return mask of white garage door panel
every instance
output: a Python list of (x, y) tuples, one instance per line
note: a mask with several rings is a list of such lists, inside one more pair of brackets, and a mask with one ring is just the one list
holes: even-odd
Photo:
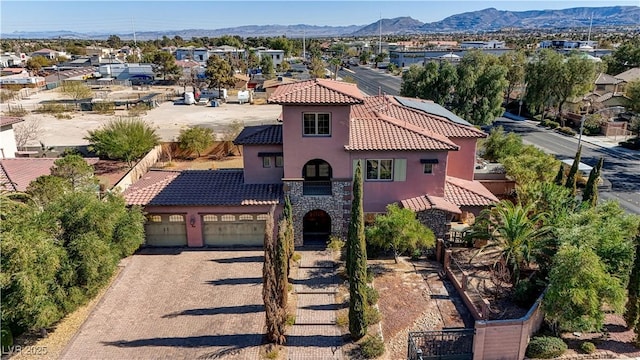
[(242, 214), (244, 215), (207, 215), (203, 216), (203, 234), (205, 245), (218, 247), (237, 246), (262, 246), (264, 241), (265, 224), (265, 220), (256, 220), (256, 215)]
[(186, 246), (187, 242), (186, 225), (184, 215), (168, 214), (151, 214), (147, 216), (147, 221), (145, 225), (146, 244), (150, 246), (156, 246), (160, 247), (167, 246)]

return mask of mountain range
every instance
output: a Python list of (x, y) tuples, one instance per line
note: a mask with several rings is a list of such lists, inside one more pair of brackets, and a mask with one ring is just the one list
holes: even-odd
[[(381, 19), (371, 24), (365, 25), (335, 26), (317, 26), (301, 24), (295, 25), (252, 25), (218, 29), (196, 29), (136, 32), (135, 37), (140, 40), (151, 40), (166, 37), (180, 36), (185, 39), (196, 37), (217, 37), (223, 35), (237, 35), (242, 37), (275, 36), (285, 35), (293, 38), (305, 36), (310, 37), (353, 36), (397, 35), (436, 33), (471, 33), (493, 31), (504, 29), (536, 29), (588, 27), (592, 21), (594, 27), (611, 26), (630, 26), (640, 29), (640, 6), (613, 6), (611, 7), (582, 7), (557, 10), (506, 11), (493, 8), (453, 15), (437, 22), (425, 23), (410, 17), (401, 17), (390, 19)], [(114, 34), (123, 39), (134, 39), (134, 33), (83, 33), (67, 31), (44, 31), (40, 32), (13, 32), (0, 35), (4, 38), (47, 39), (57, 38), (72, 39), (105, 39)]]

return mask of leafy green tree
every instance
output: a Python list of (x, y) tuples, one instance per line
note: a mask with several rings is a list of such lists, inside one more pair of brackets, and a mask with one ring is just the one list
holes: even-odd
[(263, 54), (260, 61), (260, 65), (264, 79), (271, 79), (275, 77), (275, 71), (273, 63), (271, 56), (267, 54)]
[(487, 160), (495, 162), (498, 162), (507, 157), (516, 155), (520, 153), (524, 146), (521, 137), (513, 133), (505, 133), (504, 129), (500, 126), (492, 128), (488, 137), (480, 142), (480, 146), (482, 149), (482, 157)]
[(608, 273), (620, 280), (622, 285), (626, 286), (633, 263), (633, 259), (635, 251), (633, 240), (639, 225), (640, 220), (638, 216), (627, 214), (624, 209), (620, 207), (619, 203), (614, 201), (599, 202), (594, 208), (584, 208), (580, 211), (574, 212), (564, 219), (556, 229), (556, 233), (560, 244), (568, 244), (579, 247), (589, 247), (598, 255)]
[(205, 75), (209, 83), (209, 88), (216, 88), (219, 90), (224, 87), (233, 85), (234, 83), (231, 66), (228, 62), (221, 58), (215, 55), (208, 57), (206, 66)]
[(606, 304), (617, 311), (621, 311), (625, 299), (624, 287), (618, 279), (608, 273), (600, 259), (593, 250), (587, 247), (579, 247), (567, 245), (561, 247), (554, 259), (554, 264), (549, 277), (549, 285), (543, 299), (543, 307), (546, 319), (553, 325), (556, 330), (577, 331), (597, 331), (602, 328), (604, 317), (603, 305)]
[(110, 35), (107, 40), (106, 42), (109, 47), (112, 48), (117, 49), (121, 48), (122, 44), (121, 38), (119, 36), (115, 35)]
[(640, 66), (640, 40), (633, 38), (628, 40), (618, 47), (616, 49), (611, 55), (605, 57), (605, 61), (607, 65), (608, 72), (612, 75), (616, 75), (629, 69)]
[(248, 51), (247, 60), (247, 65), (250, 69), (254, 69), (258, 67), (259, 65), (259, 59), (254, 50), (250, 50)]
[(56, 176), (65, 179), (70, 183), (72, 190), (77, 191), (82, 189), (91, 191), (95, 189), (97, 182), (94, 176), (94, 170), (93, 166), (88, 164), (82, 156), (75, 154), (70, 154), (55, 160), (53, 165), (50, 170), (52, 176)]
[(48, 175), (44, 175), (39, 177), (30, 183), (27, 188), (26, 191), (41, 207), (58, 199), (66, 193), (73, 191), (73, 189), (70, 183), (67, 179), (58, 176)]
[[(402, 74), (402, 79), (400, 91), (400, 96), (411, 97), (418, 97), (422, 94), (420, 90), (423, 86), (421, 83), (422, 78), (425, 70), (421, 66), (414, 64), (412, 64), (407, 71)], [(426, 66), (430, 66), (431, 62)]]
[(496, 248), (500, 249), (501, 257), (510, 269), (512, 282), (515, 286), (520, 280), (520, 272), (523, 267), (528, 267), (533, 259), (533, 255), (538, 241), (543, 239), (549, 233), (550, 229), (544, 225), (545, 213), (532, 213), (533, 205), (523, 206), (519, 204), (514, 204), (507, 200), (503, 200), (490, 209), (483, 210), (480, 217), (473, 227), (469, 238), (487, 239), (488, 243), (477, 252), (476, 256), (488, 249)]
[(554, 175), (556, 167), (559, 161), (553, 156), (532, 145), (526, 145), (521, 149), (520, 153), (502, 158), (501, 161), (508, 176), (514, 180), (520, 186), (533, 181), (551, 181)]
[(561, 126), (565, 127), (565, 122), (562, 111), (566, 101), (577, 96), (581, 96), (591, 90), (595, 76), (595, 66), (593, 62), (578, 55), (572, 55), (562, 63), (560, 69), (553, 78), (553, 81), (547, 85), (551, 87), (554, 97), (558, 100), (558, 109), (557, 113), (560, 118)]
[(349, 277), (349, 330), (352, 338), (359, 339), (366, 335), (367, 327), (365, 315), (367, 308), (367, 304), (365, 292), (366, 288), (367, 259), (365, 238), (362, 190), (362, 176), (361, 161), (357, 162), (353, 181), (351, 219), (348, 230), (347, 245), (347, 270)]
[(276, 274), (276, 251), (274, 239), (273, 240), (274, 228), (273, 211), (271, 211), (266, 222), (264, 242), (263, 284), (262, 292), (265, 308), (267, 335), (267, 339), (271, 342), (282, 345), (285, 341), (285, 328), (286, 314), (284, 310), (281, 306), (278, 289), (278, 282)]
[(627, 287), (627, 302), (625, 307), (624, 318), (628, 329), (635, 329), (636, 335), (635, 343), (638, 343), (638, 326), (640, 314), (640, 229), (638, 229), (638, 233), (634, 242), (635, 252), (635, 257), (629, 280)]
[(362, 65), (366, 65), (370, 59), (372, 54), (371, 53), (370, 51), (364, 51), (360, 54), (359, 59), (359, 60)]
[(583, 194), (582, 202), (588, 204), (592, 207), (596, 205), (598, 200), (598, 182), (600, 177), (600, 173), (604, 160), (602, 156), (597, 165), (591, 169), (588, 180), (584, 189)]
[(45, 67), (53, 65), (52, 61), (42, 56), (34, 56), (27, 60), (27, 61), (25, 65), (26, 69), (32, 71), (36, 72), (40, 71), (43, 67)]
[(151, 61), (156, 67), (158, 73), (162, 75), (164, 80), (166, 80), (168, 75), (169, 77), (181, 75), (181, 70), (176, 63), (176, 61), (172, 54), (166, 51), (161, 50), (154, 52), (152, 56)]
[(178, 142), (181, 149), (197, 153), (198, 159), (201, 155), (201, 152), (205, 150), (213, 144), (214, 140), (214, 134), (212, 129), (199, 126), (195, 126), (193, 127), (189, 127), (185, 129), (181, 129), (178, 138)]
[(579, 166), (581, 159), (581, 145), (578, 149), (573, 162), (566, 179), (565, 186), (566, 187), (572, 190), (572, 194), (575, 195), (576, 193), (577, 174)]
[(435, 246), (435, 236), (432, 231), (423, 225), (416, 217), (415, 213), (409, 209), (401, 208), (396, 204), (391, 204), (387, 206), (387, 214), (376, 216), (374, 225), (367, 229), (366, 237), (370, 244), (386, 249), (391, 249), (394, 254), (394, 259), (397, 264), (398, 258), (402, 253), (411, 253), (416, 250), (420, 250)]
[(563, 58), (559, 53), (550, 49), (544, 49), (535, 53), (527, 65), (525, 79), (527, 86), (524, 100), (532, 113), (538, 114), (542, 112), (546, 107), (556, 103), (551, 84), (555, 82), (555, 74), (561, 71)]
[(508, 101), (513, 90), (523, 84), (525, 79), (526, 61), (526, 57), (523, 49), (510, 52), (506, 52), (499, 57), (500, 63), (507, 68), (506, 78), (508, 85), (506, 89), (506, 97)]
[(629, 100), (629, 105), (631, 110), (637, 113), (640, 113), (640, 80), (634, 80), (625, 85), (625, 93)]
[(84, 139), (88, 140), (90, 144), (89, 149), (99, 155), (104, 156), (110, 159), (126, 161), (129, 167), (133, 167), (135, 161), (140, 159), (158, 144), (160, 139), (155, 130), (148, 124), (140, 119), (134, 118), (122, 118), (117, 120), (111, 121), (101, 128), (94, 130), (90, 130)]
[(279, 37), (278, 37), (270, 39), (269, 43), (269, 47), (272, 49), (277, 50), (283, 50), (284, 52), (284, 57), (286, 58), (292, 53), (293, 45), (290, 40), (283, 36)]

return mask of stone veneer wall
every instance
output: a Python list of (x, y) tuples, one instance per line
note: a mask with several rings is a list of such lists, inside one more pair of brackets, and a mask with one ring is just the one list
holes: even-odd
[(326, 212), (331, 217), (331, 234), (345, 238), (347, 232), (351, 208), (351, 195), (352, 185), (351, 180), (332, 180), (332, 195), (318, 196), (313, 196), (303, 195), (303, 179), (283, 179), (284, 189), (285, 194), (289, 196), (292, 204), (295, 246), (299, 246), (303, 245), (303, 217), (310, 211), (318, 209)]
[(449, 218), (450, 214), (442, 210), (432, 209), (430, 210), (420, 211), (416, 214), (419, 221), (424, 225), (431, 229), (434, 233), (436, 239), (447, 239), (448, 237), (449, 226), (448, 225), (450, 221)]

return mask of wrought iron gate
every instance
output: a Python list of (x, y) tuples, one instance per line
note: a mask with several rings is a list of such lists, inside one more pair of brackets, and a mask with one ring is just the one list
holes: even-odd
[(434, 359), (443, 360), (471, 360), (473, 357), (473, 339), (476, 329), (458, 328), (447, 329), (421, 332), (410, 332), (408, 335), (408, 360), (430, 360)]

